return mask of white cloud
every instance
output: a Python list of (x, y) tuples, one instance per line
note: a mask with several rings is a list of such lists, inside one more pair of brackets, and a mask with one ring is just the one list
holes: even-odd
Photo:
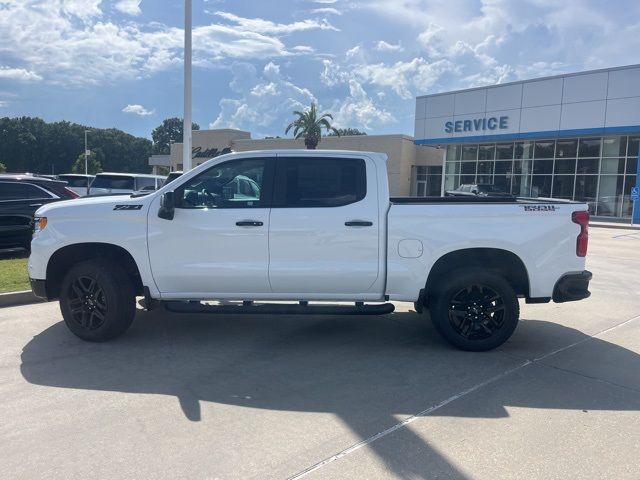
[(34, 72), (26, 69), (20, 68), (15, 68), (4, 66), (0, 66), (0, 78), (14, 80), (29, 82), (42, 80), (42, 76), (41, 76)]
[(8, 106), (9, 104), (9, 102), (5, 100), (0, 100), (0, 108), (4, 108)]
[(102, 15), (102, 11), (99, 7), (103, 0), (65, 0), (61, 2), (59, 1), (50, 2), (52, 8), (56, 8), (56, 4), (60, 4), (61, 12), (67, 15), (74, 16), (84, 21), (88, 21), (91, 19)]
[(141, 0), (120, 0), (115, 4), (115, 8), (119, 11), (126, 14), (134, 16), (140, 15), (142, 12), (140, 8)]
[(345, 52), (345, 56), (349, 58), (349, 57), (353, 57), (361, 53), (361, 47), (358, 45), (357, 45), (352, 48), (348, 50)]
[(272, 34), (276, 35), (289, 34), (296, 32), (316, 29), (325, 30), (330, 30), (339, 31), (326, 20), (317, 20), (307, 19), (287, 24), (281, 24), (259, 18), (246, 18), (238, 16), (229, 12), (218, 11), (215, 14), (220, 17), (235, 23), (234, 28), (250, 32), (256, 32), (260, 34)]
[(404, 50), (404, 48), (399, 44), (391, 44), (383, 40), (379, 40), (381, 41), (378, 41), (375, 47), (376, 50), (386, 52), (400, 52)]
[(341, 11), (335, 8), (331, 7), (322, 7), (320, 8), (312, 9), (310, 12), (313, 14), (325, 14), (342, 15)]
[(273, 62), (268, 62), (259, 75), (255, 70), (252, 76), (247, 68), (237, 65), (231, 68), (235, 75), (229, 86), (235, 91), (239, 91), (238, 86), (242, 85), (244, 90), (239, 98), (224, 98), (219, 102), (220, 112), (217, 118), (210, 124), (210, 128), (230, 128), (270, 130), (272, 134), (283, 135), (284, 119), (290, 117), (292, 111), (308, 107), (312, 101), (317, 101), (311, 91), (295, 84), (282, 74), (280, 66)]
[(122, 112), (127, 113), (131, 113), (140, 116), (149, 116), (154, 114), (156, 110), (148, 110), (140, 104), (130, 104), (122, 109)]
[(369, 97), (360, 83), (353, 79), (349, 81), (349, 95), (346, 99), (335, 101), (332, 107), (334, 114), (334, 123), (336, 127), (355, 128), (359, 128), (367, 130), (397, 121), (391, 113), (384, 109), (377, 106), (373, 100)]

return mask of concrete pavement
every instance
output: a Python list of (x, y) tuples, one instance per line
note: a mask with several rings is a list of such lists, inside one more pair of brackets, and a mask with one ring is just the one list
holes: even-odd
[(108, 344), (85, 344), (66, 331), (56, 303), (0, 309), (0, 478), (188, 478), (201, 479), (255, 478), (370, 478), (487, 478), (640, 478), (640, 298), (636, 272), (640, 270), (640, 232), (593, 228), (587, 267), (593, 271), (592, 298), (575, 304), (521, 305), (523, 319), (512, 339), (496, 351), (480, 354), (455, 351), (439, 340), (430, 325), (401, 303), (396, 313), (381, 317), (204, 317), (139, 311), (135, 324), (125, 337)]

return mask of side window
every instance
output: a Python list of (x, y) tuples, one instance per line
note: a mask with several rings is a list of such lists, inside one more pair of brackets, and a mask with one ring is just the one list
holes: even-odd
[(262, 207), (268, 203), (264, 193), (264, 183), (266, 164), (266, 159), (247, 159), (245, 160), (233, 160), (213, 167), (195, 177), (179, 187), (176, 191), (178, 202), (177, 206), (181, 208), (249, 208)]
[(313, 158), (283, 158), (279, 159), (275, 193), (276, 197), (276, 202), (274, 206), (295, 208), (320, 207), (335, 207), (347, 205), (362, 200), (366, 195), (366, 172), (365, 161), (361, 159), (311, 157)]
[(136, 190), (154, 190), (155, 188), (155, 178), (151, 177), (137, 177), (136, 180)]
[(7, 183), (0, 183), (0, 201), (7, 201), (31, 199), (53, 198), (50, 194), (33, 185), (22, 183), (5, 182)]

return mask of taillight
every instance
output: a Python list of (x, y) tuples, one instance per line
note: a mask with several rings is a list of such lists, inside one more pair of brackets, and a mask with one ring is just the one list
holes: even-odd
[(79, 194), (67, 187), (64, 187), (65, 191), (70, 194), (72, 198), (79, 198), (80, 196)]
[(588, 243), (588, 235), (589, 215), (588, 211), (577, 211), (572, 213), (572, 221), (580, 226), (581, 230), (577, 238), (576, 245), (576, 255), (580, 257), (585, 257), (587, 253)]

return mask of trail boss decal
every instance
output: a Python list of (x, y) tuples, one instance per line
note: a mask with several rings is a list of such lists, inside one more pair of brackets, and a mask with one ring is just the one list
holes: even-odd
[(142, 206), (141, 204), (136, 204), (134, 205), (115, 205), (113, 210), (139, 210), (143, 207)]
[(522, 208), (523, 206), (525, 212), (554, 212), (560, 209), (559, 208), (559, 207), (555, 205), (523, 205)]

